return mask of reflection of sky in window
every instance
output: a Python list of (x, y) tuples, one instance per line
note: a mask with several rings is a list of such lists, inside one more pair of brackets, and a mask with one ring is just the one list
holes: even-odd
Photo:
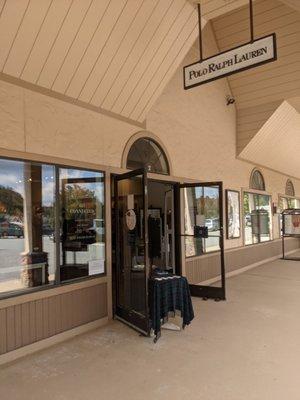
[[(0, 185), (4, 186), (4, 187), (13, 189), (16, 192), (20, 194), (24, 197), (24, 167), (26, 163), (21, 161), (6, 160), (0, 159)], [(50, 165), (42, 165), (42, 200), (44, 206), (49, 206), (53, 205), (54, 189), (54, 167)]]
[(81, 178), (101, 178), (105, 175), (101, 172), (98, 172), (85, 170), (71, 169), (60, 169), (60, 178), (62, 179)]
[[(21, 161), (8, 160), (0, 159), (0, 185), (6, 188), (10, 188), (24, 197), (24, 167), (26, 163)], [(54, 187), (55, 171), (54, 166), (42, 164), (42, 188), (43, 206), (52, 206), (54, 201), (55, 185)], [(71, 169), (60, 169), (60, 176), (62, 179), (67, 178), (102, 178), (104, 173), (90, 171), (86, 171)], [(104, 189), (103, 184), (98, 184), (95, 190), (95, 184), (91, 183), (90, 186), (85, 186), (93, 190), (98, 198), (102, 200), (104, 199)]]
[(204, 197), (217, 198), (219, 197), (219, 191), (218, 187), (203, 187), (197, 186), (199, 187), (195, 187), (195, 190), (196, 198), (202, 198), (204, 193)]

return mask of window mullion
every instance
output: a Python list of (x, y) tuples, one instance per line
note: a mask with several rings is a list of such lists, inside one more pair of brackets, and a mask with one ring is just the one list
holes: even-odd
[(55, 169), (55, 230), (54, 234), (55, 240), (55, 256), (56, 254), (55, 261), (55, 282), (56, 284), (60, 284), (60, 212), (61, 206), (60, 201), (59, 180), (59, 167), (56, 166)]

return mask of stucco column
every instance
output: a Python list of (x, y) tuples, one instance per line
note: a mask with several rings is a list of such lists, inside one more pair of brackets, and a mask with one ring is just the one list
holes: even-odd
[(24, 287), (33, 287), (48, 283), (48, 258), (47, 253), (43, 252), (43, 225), (42, 216), (43, 212), (42, 205), (42, 167), (39, 165), (33, 165), (30, 163), (24, 163), (24, 234), (25, 250), (22, 254), (22, 262), (21, 281)]

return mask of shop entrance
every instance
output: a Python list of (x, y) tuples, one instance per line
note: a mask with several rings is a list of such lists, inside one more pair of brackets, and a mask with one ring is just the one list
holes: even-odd
[[(183, 252), (188, 245), (190, 250), (195, 247), (199, 254), (204, 254), (205, 244), (209, 236), (207, 222), (200, 212), (205, 205), (207, 193), (203, 188), (211, 184), (189, 184), (183, 185), (168, 182), (149, 179), (145, 169), (139, 169), (114, 177), (114, 183), (113, 246), (114, 314), (116, 318), (121, 320), (144, 334), (149, 334), (150, 327), (148, 305), (148, 282), (152, 270), (157, 268), (176, 274), (181, 274)], [(208, 240), (215, 240), (222, 260), (220, 274), (224, 268), (222, 209), (222, 188), (215, 183), (211, 190), (215, 190), (218, 215), (214, 222), (218, 227), (218, 234)], [(225, 299), (225, 282), (222, 277), (221, 286), (216, 287), (196, 285), (191, 285), (191, 292), (193, 296), (212, 298)]]

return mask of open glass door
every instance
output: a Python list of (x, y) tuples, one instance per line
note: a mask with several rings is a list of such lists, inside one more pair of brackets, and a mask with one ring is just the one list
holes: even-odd
[(149, 327), (148, 304), (147, 289), (149, 272), (148, 249), (148, 239), (147, 212), (148, 208), (147, 193), (147, 175), (145, 170), (141, 169), (120, 175), (115, 177), (115, 209), (116, 231), (116, 299), (115, 316), (144, 334), (149, 334)]
[[(186, 261), (191, 257), (204, 256), (193, 263), (193, 278), (190, 284), (190, 288), (192, 296), (207, 298), (212, 298), (216, 300), (225, 300), (225, 273), (224, 250), (223, 223), (223, 187), (222, 182), (212, 182), (208, 183), (189, 183), (180, 185), (180, 199), (183, 204), (181, 209), (184, 213), (181, 225), (182, 248), (184, 252)], [(220, 280), (212, 286), (200, 284), (203, 281), (207, 281), (216, 276), (220, 276)]]

